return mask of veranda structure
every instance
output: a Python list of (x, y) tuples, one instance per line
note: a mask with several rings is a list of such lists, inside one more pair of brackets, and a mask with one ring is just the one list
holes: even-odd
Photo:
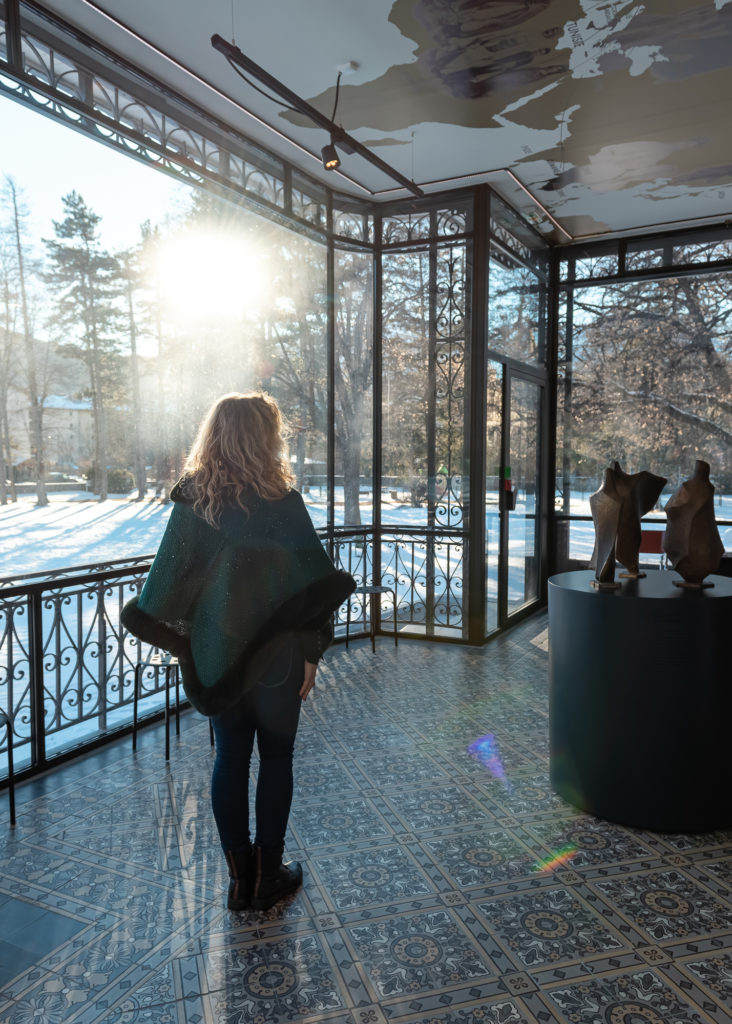
[[(12, 1), (0, 6), (0, 86), (4, 93), (211, 194), (302, 237), (323, 271), (317, 309), (323, 329), (310, 383), (320, 396), (317, 428), (298, 432), (297, 454), (304, 486), (322, 494), (322, 536), (337, 562), (365, 583), (381, 583), (397, 590), (397, 627), (404, 636), (480, 644), (544, 604), (548, 576), (586, 558), (588, 511), (573, 499), (590, 492), (609, 451), (583, 444), (578, 409), (594, 430), (609, 410), (602, 400), (587, 400), (587, 374), (603, 343), (587, 338), (608, 293), (631, 294), (637, 322), (650, 316), (649, 307), (674, 298), (678, 280), (693, 280), (695, 289), (718, 289), (732, 271), (731, 229), (728, 224), (560, 246), (546, 239), (488, 184), (380, 203), (339, 192), (253, 142), (32, 3)], [(70, 567), (69, 572), (3, 580), (0, 610), (0, 700), (14, 715), (18, 767), (31, 772), (130, 725), (134, 663), (148, 653), (119, 630), (119, 608), (144, 578), (149, 559), (137, 558), (108, 565)], [(713, 459), (721, 491), (730, 493), (729, 360), (708, 341), (719, 361), (707, 365), (705, 413), (679, 417)], [(652, 420), (654, 385), (641, 381), (635, 394), (624, 380), (624, 416)], [(665, 461), (683, 475), (691, 448), (675, 435), (657, 446)], [(404, 430), (410, 402), (418, 409), (418, 437)], [(414, 509), (408, 523), (393, 516), (393, 502), (405, 501)], [(632, 470), (644, 447), (624, 447)], [(151, 707), (159, 706), (158, 680), (150, 678)], [(732, 525), (731, 508), (720, 504), (721, 527)], [(367, 627), (368, 608), (356, 608), (351, 616)], [(608, 359), (602, 373), (617, 376), (619, 366)], [(305, 403), (289, 413), (305, 417)], [(343, 634), (345, 608), (336, 629)]]

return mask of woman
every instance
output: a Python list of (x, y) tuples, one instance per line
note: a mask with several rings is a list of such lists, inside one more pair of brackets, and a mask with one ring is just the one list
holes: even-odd
[[(197, 709), (212, 718), (217, 750), (212, 781), (212, 808), (230, 872), (228, 909), (266, 909), (302, 884), (301, 864), (283, 864), (284, 839), (293, 790), (292, 757), (301, 704), (314, 687), (318, 661), (333, 638), (331, 615), (356, 587), (350, 575), (336, 569), (320, 543), (299, 493), (291, 488), (292, 478), (284, 450), (281, 414), (273, 398), (261, 393), (234, 394), (219, 398), (204, 419), (185, 467), (187, 472), (170, 493), (174, 505), (162, 542), (140, 594), (124, 607), (121, 621), (131, 633), (178, 656), (186, 695)], [(256, 835), (251, 845), (248, 816), (248, 776), (255, 734), (260, 758), (255, 807)]]

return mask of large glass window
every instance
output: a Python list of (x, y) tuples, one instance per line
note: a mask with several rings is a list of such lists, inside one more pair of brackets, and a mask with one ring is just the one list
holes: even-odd
[(383, 255), (382, 443), (383, 525), (382, 562), (389, 577), (400, 582), (399, 616), (408, 629), (461, 637), (467, 627), (467, 563), (463, 536), (468, 488), (469, 457), (466, 441), (467, 339), (469, 335), (467, 310), (470, 248), (465, 239), (421, 241), (430, 234), (448, 234), (450, 225), (466, 229), (466, 214), (452, 210), (449, 215), (435, 211), (420, 217), (389, 217), (383, 225), (386, 240), (403, 242), (419, 239), (412, 247), (385, 251)]
[[(242, 206), (177, 182), (3, 97), (4, 148), (0, 208), (0, 502), (36, 503), (70, 507), (63, 543), (48, 545), (40, 533), (19, 528), (3, 547), (0, 576), (146, 555), (155, 550), (167, 517), (163, 509), (147, 516), (119, 499), (165, 498), (181, 470), (200, 418), (214, 399), (227, 392), (264, 388), (277, 397), (291, 425), (292, 470), (319, 526), (327, 521), (327, 330), (325, 245), (266, 220)], [(115, 520), (127, 522), (123, 547), (103, 511), (86, 513), (80, 530), (81, 498), (115, 499)], [(361, 326), (361, 338), (372, 335), (370, 312)], [(44, 155), (54, 151), (54, 173), (51, 180)], [(370, 424), (371, 406), (366, 399), (363, 413)]]
[(486, 590), (485, 631), (487, 635), (499, 628), (499, 568), (501, 541), (501, 494), (504, 484), (502, 472), (503, 422), (503, 381), (504, 367), (498, 362), (489, 360), (487, 367), (486, 421), (485, 556), (485, 586)]
[(490, 248), (490, 260), (489, 347), (496, 352), (526, 363), (543, 366), (546, 358), (545, 345), (544, 316), (545, 288), (533, 270), (493, 242)]
[(426, 526), (428, 517), (428, 414), (430, 388), (429, 329), (429, 253), (425, 248), (389, 253), (383, 256), (383, 343), (382, 482), (384, 487), (382, 522)]
[[(715, 510), (721, 522), (732, 520), (732, 410), (729, 399), (732, 389), (732, 309), (729, 272), (655, 280), (625, 281), (568, 290), (562, 296), (557, 461), (557, 511), (576, 516), (589, 516), (589, 495), (600, 486), (603, 469), (615, 459), (627, 473), (647, 469), (669, 480), (656, 508), (659, 517), (669, 496), (693, 471), (696, 458), (709, 462), (716, 487)], [(588, 561), (592, 548), (592, 523), (575, 519), (563, 554), (570, 559)], [(719, 528), (727, 549), (732, 548), (732, 525)]]
[(335, 250), (335, 368), (334, 372), (335, 456), (335, 499), (334, 522), (338, 525), (356, 527), (373, 522), (373, 461), (372, 418), (373, 396), (373, 256), (368, 252)]

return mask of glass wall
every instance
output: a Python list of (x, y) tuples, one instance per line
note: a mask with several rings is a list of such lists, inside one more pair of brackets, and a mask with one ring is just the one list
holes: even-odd
[[(667, 478), (666, 486), (649, 518), (664, 522), (663, 506), (682, 481), (691, 475), (697, 458), (709, 462), (716, 490), (715, 509), (726, 549), (732, 549), (732, 332), (731, 271), (655, 279), (587, 282), (562, 291), (560, 310), (556, 508), (562, 515), (560, 566), (590, 560), (594, 536), (588, 498), (600, 485), (604, 468), (616, 459), (626, 473), (648, 470)], [(671, 249), (646, 242), (628, 248), (628, 269), (654, 265), (650, 257)], [(723, 258), (732, 256), (732, 246), (709, 242), (705, 254)], [(575, 262), (574, 274), (585, 273), (588, 263)], [(677, 263), (684, 255), (683, 246), (673, 249)], [(695, 246), (686, 255), (699, 259)]]
[(334, 322), (335, 330), (334, 393), (335, 435), (335, 496), (334, 523), (339, 526), (358, 527), (373, 523), (373, 322), (373, 254), (368, 252), (335, 249), (335, 272)]
[(269, 300), (263, 315), (257, 322), (258, 335), (251, 340), (254, 353), (254, 384), (274, 395), (288, 419), (290, 456), (296, 486), (302, 493), (316, 527), (326, 527), (328, 518), (327, 450), (328, 442), (328, 366), (326, 282), (326, 246), (282, 228), (273, 228), (271, 233), (272, 251)]
[(383, 317), (382, 448), (382, 522), (426, 526), (428, 519), (428, 408), (430, 404), (430, 386), (429, 271), (429, 251), (423, 247), (406, 251), (384, 253), (382, 261), (384, 287), (382, 302)]
[(469, 468), (467, 402), (469, 342), (470, 206), (427, 210), (421, 214), (399, 214), (383, 218), (383, 239), (388, 246), (382, 254), (382, 565), (389, 579), (396, 581), (399, 598), (399, 620), (405, 630), (455, 637), (467, 636), (467, 567), (465, 536)]

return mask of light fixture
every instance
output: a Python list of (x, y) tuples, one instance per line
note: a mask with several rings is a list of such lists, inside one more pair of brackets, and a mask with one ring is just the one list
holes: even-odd
[(341, 162), (334, 143), (331, 136), (331, 141), (321, 149), (321, 153), (324, 170), (337, 170)]
[[(333, 132), (331, 132), (329, 144), (322, 148), (321, 153), (324, 169), (330, 171), (337, 170), (341, 162), (336, 149), (335, 145)], [(333, 112), (330, 119), (331, 123), (335, 124), (335, 118), (337, 110), (339, 97), (340, 82), (343, 73), (339, 69), (337, 77)]]
[(387, 163), (330, 119), (304, 100), (245, 55), (234, 43), (229, 43), (218, 34), (211, 36), (212, 46), (224, 56), (232, 68), (251, 85), (261, 91), (246, 75), (254, 79), (270, 92), (268, 98), (308, 118), (312, 123), (328, 132), (331, 142), (322, 149), (323, 166), (334, 171), (341, 163), (335, 148), (335, 142), (343, 153), (357, 154), (414, 195), (420, 197), (425, 196), (422, 189)]

